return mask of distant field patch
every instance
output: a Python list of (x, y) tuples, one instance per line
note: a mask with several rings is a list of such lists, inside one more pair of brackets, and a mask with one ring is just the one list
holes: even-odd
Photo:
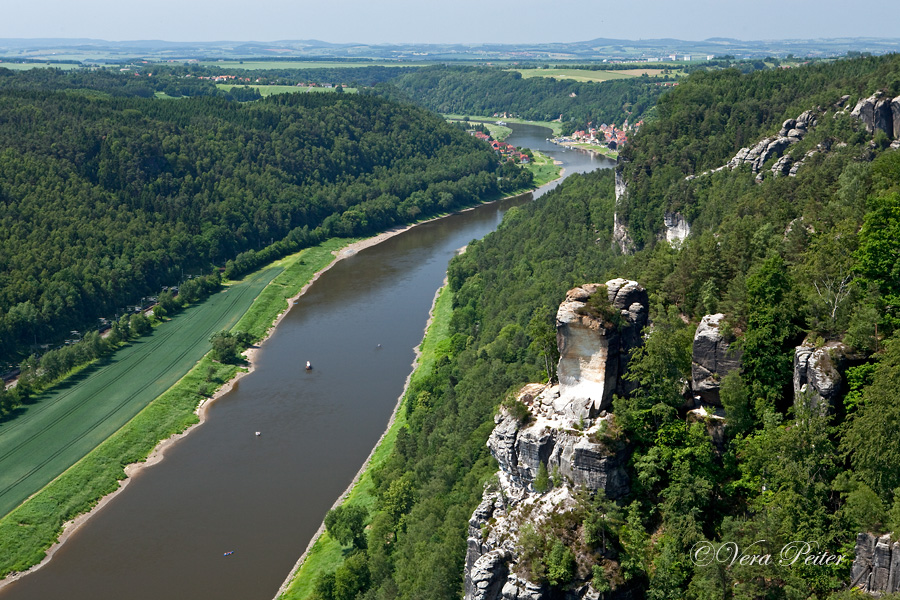
[(362, 62), (320, 61), (203, 61), (201, 65), (209, 67), (235, 68), (239, 69), (256, 70), (301, 69), (330, 68), (353, 68), (377, 66), (390, 67), (419, 67), (434, 63), (426, 63), (422, 62), (414, 63), (384, 61)]
[(653, 77), (661, 75), (664, 69), (654, 68), (633, 68), (631, 69), (617, 70), (615, 72), (633, 76), (638, 77), (645, 74), (649, 77)]
[[(261, 96), (266, 97), (274, 94), (293, 93), (320, 92), (334, 92), (336, 88), (295, 86), (279, 85), (249, 85), (248, 87), (254, 88), (259, 90)], [(241, 85), (225, 84), (217, 84), (218, 88), (228, 91), (236, 87), (245, 87)], [(358, 88), (344, 88), (344, 93), (356, 93)]]
[(623, 79), (635, 77), (635, 75), (627, 72), (623, 72), (607, 70), (598, 70), (555, 68), (549, 69), (511, 69), (521, 73), (523, 78), (543, 77), (548, 78), (573, 80), (583, 82), (601, 82), (616, 79)]

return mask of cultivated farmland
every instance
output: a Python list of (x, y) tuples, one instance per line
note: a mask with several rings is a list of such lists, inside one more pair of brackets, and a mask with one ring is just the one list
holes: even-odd
[(265, 286), (281, 271), (281, 267), (273, 267), (251, 275), (198, 305), (190, 307), (167, 323), (80, 373), (72, 380), (41, 396), (13, 420), (0, 424), (0, 515), (4, 515), (84, 456), (121, 427), (149, 403), (180, 379), (210, 349), (209, 336), (217, 331), (231, 328), (246, 311)]

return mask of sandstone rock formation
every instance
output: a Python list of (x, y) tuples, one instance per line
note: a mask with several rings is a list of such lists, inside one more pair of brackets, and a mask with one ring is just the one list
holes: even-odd
[[(631, 447), (606, 433), (613, 417), (607, 412), (613, 393), (626, 394), (629, 388), (622, 380), (631, 351), (641, 343), (641, 332), (647, 322), (648, 299), (646, 290), (636, 282), (616, 278), (604, 284), (588, 284), (569, 290), (557, 314), (557, 340), (561, 356), (558, 367), (559, 385), (530, 384), (522, 388), (515, 401), (526, 407), (529, 415), (523, 420), (520, 412), (501, 408), (487, 444), (500, 466), (495, 482), (485, 490), (482, 501), (470, 519), (465, 574), (465, 600), (490, 600), (599, 599), (599, 594), (586, 582), (562, 592), (526, 580), (517, 567), (520, 529), (526, 524), (537, 528), (554, 516), (573, 511), (577, 506), (575, 488), (587, 489), (614, 499), (626, 495), (631, 484), (625, 470)], [(534, 488), (542, 463), (557, 482), (551, 490), (541, 493)]]
[[(587, 284), (569, 291), (557, 314), (557, 339), (560, 355), (558, 369), (559, 395), (569, 403), (561, 411), (573, 418), (592, 417), (609, 407), (614, 393), (626, 394), (628, 386), (622, 379), (631, 350), (640, 343), (642, 330), (648, 319), (648, 298), (646, 290), (636, 282), (623, 279), (613, 279), (604, 286), (597, 284)], [(589, 301), (595, 293), (602, 292), (605, 286), (607, 299), (612, 310), (618, 313), (619, 325), (602, 317), (594, 316), (587, 311)]]
[(851, 572), (851, 588), (857, 588), (877, 596), (883, 593), (894, 593), (900, 591), (900, 543), (890, 541), (890, 535), (885, 535), (878, 537), (868, 533), (859, 533), (857, 538), (855, 549), (855, 557)]
[(829, 342), (818, 348), (805, 344), (795, 348), (793, 383), (795, 403), (805, 399), (813, 409), (829, 412), (833, 409), (840, 396), (842, 381), (841, 372), (845, 369), (850, 350), (841, 342)]
[(542, 462), (549, 472), (555, 472), (575, 485), (594, 491), (602, 491), (610, 498), (619, 498), (629, 491), (629, 480), (624, 468), (627, 461), (627, 449), (624, 444), (610, 446), (597, 441), (609, 417), (589, 421), (582, 416), (573, 422), (569, 400), (560, 396), (560, 386), (540, 386), (536, 388), (531, 385), (523, 389), (518, 399), (530, 408), (529, 422), (523, 424), (515, 417), (503, 411), (495, 418), (496, 425), (487, 443), (501, 470), (515, 485), (532, 490)]
[(675, 245), (680, 244), (683, 240), (687, 238), (691, 231), (690, 226), (682, 215), (676, 212), (672, 213), (666, 212), (664, 216), (664, 224), (666, 229), (665, 238), (668, 243)]
[(724, 313), (703, 316), (695, 334), (692, 351), (692, 388), (696, 398), (705, 404), (721, 405), (719, 397), (719, 390), (722, 378), (729, 373), (739, 368), (741, 356), (740, 352), (732, 348), (723, 335), (720, 329), (724, 321)]
[[(817, 125), (816, 111), (808, 110), (802, 113), (795, 119), (788, 119), (784, 121), (782, 127), (777, 136), (764, 138), (754, 146), (741, 148), (729, 162), (717, 168), (702, 172), (699, 176), (703, 176), (718, 172), (727, 168), (733, 170), (745, 164), (749, 164), (752, 172), (757, 174), (757, 180), (762, 181), (762, 169), (765, 163), (772, 157), (780, 157), (771, 170), (777, 175), (787, 175), (794, 176), (797, 170), (792, 166), (793, 159), (783, 153), (787, 148), (803, 139), (808, 132)], [(694, 175), (688, 175), (685, 179), (689, 181), (698, 177)]]
[(892, 99), (880, 91), (868, 97), (860, 99), (850, 114), (862, 121), (869, 133), (874, 133), (877, 129), (885, 132), (889, 138), (900, 139), (900, 96)]
[[(798, 142), (817, 124), (815, 113), (808, 109), (795, 119), (789, 119), (784, 122), (777, 136), (765, 138), (751, 148), (747, 147), (741, 149), (727, 165), (732, 170), (744, 164), (750, 164), (752, 173), (760, 173), (765, 163), (771, 158), (777, 156), (782, 157), (783, 153), (789, 146)], [(790, 163), (785, 166), (783, 162), (778, 169), (785, 174), (789, 173)]]
[[(543, 494), (527, 493), (501, 472), (495, 488), (485, 492), (483, 499), (469, 520), (465, 576), (465, 600), (547, 600), (554, 598), (569, 600), (599, 600), (599, 594), (586, 583), (566, 591), (552, 590), (547, 586), (529, 581), (516, 572), (519, 533), (526, 524), (538, 528), (553, 516), (572, 511), (578, 505), (570, 486), (561, 486)], [(628, 596), (620, 594), (612, 597), (624, 598)]]
[(626, 226), (619, 216), (619, 206), (627, 191), (626, 184), (622, 172), (617, 169), (615, 175), (615, 205), (613, 235), (613, 240), (616, 245), (623, 254), (630, 254), (633, 250), (634, 245), (631, 239)]

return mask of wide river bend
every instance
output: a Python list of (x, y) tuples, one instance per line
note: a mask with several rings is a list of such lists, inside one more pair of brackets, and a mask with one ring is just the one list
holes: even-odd
[[(434, 296), (457, 249), (495, 229), (512, 202), (505, 200), (418, 226), (341, 261), (319, 278), (291, 309), (258, 353), (254, 372), (241, 379), (233, 389), (211, 405), (207, 422), (167, 450), (163, 462), (138, 472), (128, 486), (67, 540), (45, 566), (0, 590), (0, 600), (156, 600), (163, 599), (270, 600), (318, 528), (327, 510), (346, 488), (384, 430), (408, 374)], [(542, 151), (563, 163), (566, 175), (614, 166), (612, 161), (575, 150), (565, 150), (544, 140), (551, 133), (545, 128), (514, 124), (510, 143)], [(554, 182), (534, 193), (535, 198), (556, 186)], [(307, 373), (302, 367), (309, 359), (315, 368)]]

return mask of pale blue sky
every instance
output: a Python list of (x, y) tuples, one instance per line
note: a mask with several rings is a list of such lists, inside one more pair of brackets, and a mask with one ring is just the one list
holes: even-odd
[(424, 42), (439, 43), (583, 41), (600, 37), (632, 39), (669, 37), (696, 41), (712, 37), (731, 37), (745, 40), (832, 37), (891, 37), (900, 36), (889, 2), (860, 12), (844, 0), (623, 0), (615, 2), (606, 0), (151, 0), (27, 0), (9, 3), (0, 22), (0, 38), (83, 37), (116, 41), (144, 39), (179, 41), (319, 39), (331, 42), (389, 43)]

